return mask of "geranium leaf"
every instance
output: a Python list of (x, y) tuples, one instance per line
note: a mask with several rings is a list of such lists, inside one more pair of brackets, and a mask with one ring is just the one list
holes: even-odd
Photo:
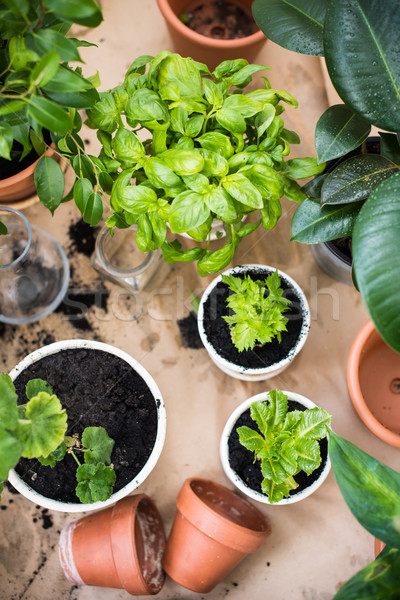
[(76, 494), (82, 503), (92, 503), (98, 501), (106, 501), (111, 495), (116, 476), (114, 470), (110, 467), (106, 466), (102, 463), (95, 464), (84, 464), (78, 467), (76, 474), (76, 476), (78, 483), (76, 490)]
[(109, 437), (106, 431), (103, 427), (86, 427), (82, 435), (82, 444), (87, 450), (84, 454), (86, 463), (93, 464), (101, 462), (109, 465), (111, 461), (111, 455), (114, 445), (114, 440)]
[(58, 447), (63, 440), (65, 432), (67, 428), (67, 417), (66, 413), (57, 397), (44, 392), (39, 392), (39, 394), (31, 399), (26, 406), (25, 418), (27, 422), (24, 425), (25, 440), (22, 455), (27, 458), (46, 457)]

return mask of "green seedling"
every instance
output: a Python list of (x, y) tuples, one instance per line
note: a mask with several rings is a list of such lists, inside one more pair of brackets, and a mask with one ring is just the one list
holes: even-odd
[(230, 327), (231, 338), (233, 343), (239, 352), (261, 346), (271, 341), (276, 337), (281, 342), (281, 333), (287, 330), (286, 325), (288, 320), (283, 314), (289, 307), (290, 301), (283, 297), (283, 292), (280, 284), (280, 280), (277, 270), (264, 280), (254, 280), (248, 275), (243, 278), (232, 275), (222, 275), (222, 280), (230, 289), (233, 293), (227, 298), (226, 304), (235, 314), (223, 317)]
[(254, 453), (255, 460), (260, 462), (261, 471), (264, 478), (261, 485), (262, 492), (267, 495), (270, 503), (275, 503), (289, 496), (290, 491), (298, 487), (294, 477), (303, 470), (308, 476), (321, 465), (320, 447), (318, 441), (327, 435), (331, 421), (331, 415), (322, 408), (316, 407), (311, 409), (288, 411), (288, 398), (281, 390), (271, 390), (266, 397), (266, 401), (257, 401), (252, 404), (250, 411), (251, 417), (258, 426), (259, 432), (246, 426), (239, 427), (237, 431), (240, 443), (246, 448)]
[[(38, 460), (44, 465), (53, 467), (68, 453), (72, 455), (78, 464), (76, 476), (78, 482), (76, 493), (81, 502), (88, 503), (107, 500), (112, 495), (112, 487), (115, 481), (115, 473), (110, 464), (114, 443), (103, 427), (88, 427), (84, 430), (80, 439), (75, 435), (71, 437), (65, 435), (67, 428), (67, 413), (47, 382), (40, 379), (30, 380), (26, 387), (27, 403), (18, 405), (14, 384), (8, 374), (1, 373), (0, 381), (0, 493), (4, 483), (8, 478), (9, 470), (16, 466), (21, 457)], [(79, 460), (78, 455), (83, 455), (83, 463)]]

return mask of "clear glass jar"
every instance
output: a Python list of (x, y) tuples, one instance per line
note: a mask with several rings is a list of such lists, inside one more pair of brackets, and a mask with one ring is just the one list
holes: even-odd
[(134, 293), (140, 293), (147, 285), (157, 270), (162, 260), (162, 255), (160, 250), (144, 253), (140, 251), (136, 243), (136, 237), (137, 225), (124, 229), (114, 229), (114, 236), (110, 236), (110, 229), (106, 224), (100, 232), (96, 240), (95, 250), (90, 261), (94, 269), (111, 281), (127, 288)]
[(0, 322), (12, 324), (21, 324), (35, 322), (53, 312), (62, 301), (67, 291), (69, 280), (69, 266), (67, 258), (63, 250), (56, 240), (45, 231), (29, 223), (25, 216), (20, 212), (10, 207), (0, 207), (0, 220), (7, 228), (7, 233), (0, 236)]

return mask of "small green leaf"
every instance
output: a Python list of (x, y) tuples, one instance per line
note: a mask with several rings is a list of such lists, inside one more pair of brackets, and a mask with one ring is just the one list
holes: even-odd
[(50, 396), (53, 392), (51, 386), (45, 381), (41, 379), (32, 379), (27, 382), (26, 388), (26, 395), (29, 400), (36, 396), (41, 392), (47, 392)]
[(197, 227), (206, 221), (209, 215), (209, 209), (205, 203), (203, 195), (191, 191), (187, 191), (178, 195), (172, 203), (169, 213), (169, 221), (172, 233), (182, 233)]
[(222, 179), (222, 184), (225, 190), (234, 198), (247, 207), (258, 209), (263, 208), (263, 200), (260, 192), (256, 186), (246, 177), (239, 173), (228, 175)]
[(26, 410), (25, 419), (30, 422), (25, 424), (25, 434), (24, 445), (22, 456), (29, 458), (46, 457), (58, 447), (63, 440), (65, 432), (67, 428), (67, 417), (66, 413), (57, 397), (44, 392), (39, 392), (39, 394), (31, 399), (26, 406)]
[(9, 470), (15, 467), (21, 456), (22, 446), (19, 440), (12, 434), (4, 428), (0, 423), (0, 479), (4, 481), (8, 479)]
[(312, 439), (300, 438), (295, 441), (294, 447), (297, 453), (297, 459), (299, 468), (309, 475), (316, 469), (318, 468), (321, 463), (320, 448), (317, 440)]
[(163, 258), (168, 264), (176, 262), (188, 262), (195, 261), (202, 257), (205, 251), (201, 248), (192, 248), (188, 250), (183, 251), (180, 243), (177, 239), (172, 242), (164, 242), (161, 247)]
[(161, 159), (178, 175), (182, 176), (187, 175), (191, 175), (200, 172), (203, 168), (204, 164), (204, 160), (198, 152), (194, 150), (168, 150), (161, 155)]
[(128, 186), (119, 188), (117, 192), (117, 200), (120, 207), (130, 212), (137, 214), (145, 214), (157, 208), (157, 196), (154, 190), (145, 186)]
[(105, 501), (111, 496), (116, 477), (114, 470), (110, 467), (106, 466), (102, 463), (95, 464), (84, 464), (78, 467), (76, 474), (76, 476), (78, 483), (76, 490), (76, 494), (82, 503), (92, 503), (98, 501)]
[(271, 479), (264, 478), (261, 485), (262, 492), (268, 496), (268, 501), (272, 504), (276, 503), (280, 501), (285, 497), (289, 497), (290, 491), (297, 488), (298, 484), (291, 478), (290, 478), (279, 484), (277, 484)]
[(304, 412), (301, 420), (296, 427), (295, 433), (298, 438), (307, 437), (315, 440), (319, 440), (326, 436), (331, 423), (331, 416), (328, 412), (321, 408), (315, 407)]
[(11, 160), (10, 152), (13, 144), (13, 131), (11, 126), (7, 123), (3, 122), (4, 123), (0, 123), (0, 156), (8, 160)]
[(58, 163), (53, 159), (45, 155), (41, 158), (36, 167), (34, 173), (34, 177), (37, 193), (41, 202), (49, 209), (53, 215), (55, 210), (63, 200), (65, 182), (64, 181), (64, 174)]
[(8, 231), (8, 230), (5, 224), (1, 222), (0, 223), (0, 235), (7, 235)]
[(214, 188), (214, 189), (205, 194), (204, 195), (204, 200), (209, 209), (213, 212), (225, 222), (228, 223), (233, 223), (237, 218), (237, 211), (234, 202), (227, 192), (221, 188)]
[(323, 172), (326, 166), (325, 163), (318, 164), (317, 159), (313, 157), (306, 157), (308, 158), (291, 159), (285, 162), (282, 168), (281, 173), (287, 177), (294, 179), (301, 179), (313, 176)]
[(205, 276), (211, 273), (215, 273), (222, 270), (230, 263), (234, 255), (235, 249), (235, 245), (231, 243), (215, 251), (206, 251), (203, 256), (198, 262), (197, 268), (198, 272), (201, 276)]
[(211, 152), (214, 152), (220, 155), (226, 159), (229, 159), (234, 153), (234, 149), (228, 136), (222, 133), (216, 132), (208, 132), (199, 137), (195, 140), (200, 144), (202, 148)]
[(254, 452), (257, 454), (261, 452), (265, 447), (265, 441), (263, 437), (258, 433), (252, 429), (245, 426), (241, 426), (236, 430), (239, 436), (239, 440), (241, 444), (249, 450)]
[(67, 452), (67, 446), (65, 442), (62, 442), (56, 449), (45, 458), (43, 457), (38, 457), (39, 462), (44, 466), (48, 466), (55, 467), (56, 463), (62, 460)]
[(17, 405), (17, 395), (12, 381), (9, 375), (5, 373), (1, 373), (0, 378), (0, 424), (10, 431), (14, 431), (17, 425), (18, 412)]
[(85, 462), (89, 464), (95, 464), (101, 462), (109, 465), (111, 461), (111, 455), (114, 445), (114, 440), (109, 437), (106, 431), (103, 427), (86, 427), (82, 435), (82, 444), (88, 451), (85, 452)]

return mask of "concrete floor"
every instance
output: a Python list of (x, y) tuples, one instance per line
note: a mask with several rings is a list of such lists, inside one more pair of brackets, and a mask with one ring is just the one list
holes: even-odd
[[(175, 497), (184, 479), (193, 475), (207, 477), (229, 486), (219, 461), (218, 442), (225, 422), (234, 407), (250, 396), (268, 389), (280, 388), (303, 394), (333, 414), (333, 429), (393, 468), (400, 469), (400, 452), (376, 439), (357, 417), (350, 402), (346, 385), (346, 360), (353, 338), (368, 317), (360, 297), (353, 287), (332, 280), (314, 263), (310, 248), (290, 241), (290, 222), (295, 206), (285, 201), (283, 215), (276, 228), (269, 232), (259, 230), (241, 245), (234, 263), (262, 263), (276, 266), (291, 275), (304, 288), (311, 307), (312, 321), (310, 335), (301, 353), (287, 370), (269, 382), (247, 383), (228, 378), (212, 364), (205, 350), (184, 348), (176, 320), (186, 317), (190, 308), (189, 290), (200, 294), (212, 277), (201, 280), (192, 264), (162, 265), (160, 276), (142, 297), (143, 304), (128, 298), (116, 285), (105, 283), (109, 293), (106, 311), (93, 304), (88, 310), (85, 321), (68, 321), (62, 313), (56, 313), (31, 326), (1, 327), (0, 364), (2, 370), (9, 371), (24, 355), (51, 340), (74, 338), (96, 338), (120, 347), (140, 361), (156, 380), (164, 397), (168, 418), (166, 442), (159, 463), (139, 490), (151, 496), (158, 506), (168, 533), (175, 514)], [(301, 502), (290, 506), (257, 506), (270, 521), (273, 533), (260, 551), (249, 557), (206, 598), (214, 599), (330, 600), (341, 584), (373, 559), (373, 539), (356, 521), (347, 508), (331, 473), (318, 492)], [(129, 597), (125, 591), (73, 586), (63, 576), (56, 551), (60, 528), (78, 517), (44, 510), (22, 497), (5, 491), (0, 508), (0, 600), (123, 600)], [(154, 54), (163, 49), (171, 49), (170, 39), (155, 0), (104, 0), (104, 22), (98, 29), (78, 34), (100, 46), (81, 50), (86, 59), (85, 74), (100, 70), (103, 90), (118, 84), (130, 63), (140, 54)], [(314, 125), (328, 103), (318, 58), (299, 56), (267, 42), (257, 61), (272, 67), (269, 76), (273, 86), (290, 91), (299, 101), (299, 109), (285, 112), (286, 128), (297, 130), (303, 142), (293, 155), (312, 155)], [(44, 207), (36, 205), (25, 210), (28, 219), (51, 232), (66, 248), (73, 271), (70, 293), (94, 293), (100, 277), (91, 268), (87, 254), (77, 251), (72, 234), (80, 215), (73, 206), (63, 205), (52, 218)], [(161, 600), (203, 598), (168, 580), (158, 596)], [(95, 154), (95, 139), (91, 131), (82, 136), (89, 139)]]

